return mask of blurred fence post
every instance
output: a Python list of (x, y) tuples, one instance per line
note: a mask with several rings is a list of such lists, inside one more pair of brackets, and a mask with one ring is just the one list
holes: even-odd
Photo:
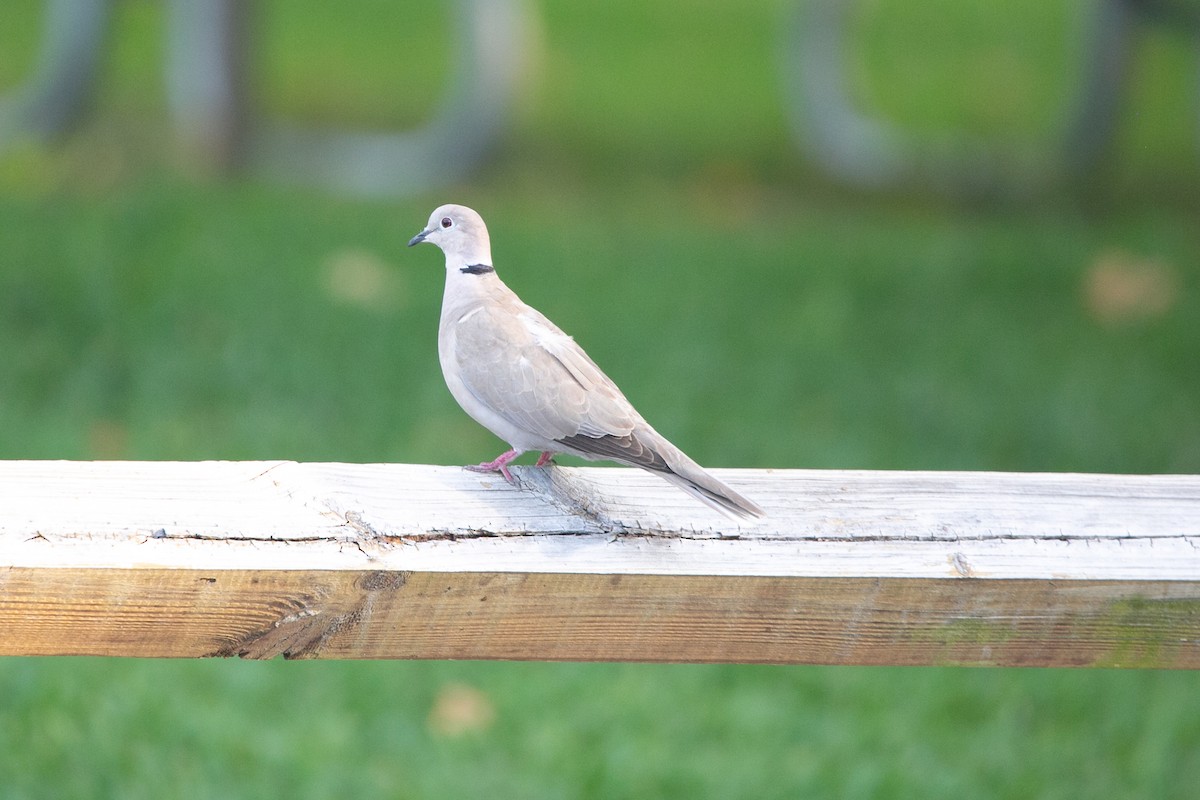
[(249, 102), (247, 85), (249, 36), (254, 10), (252, 0), (170, 0), (167, 31), (168, 35), (166, 75), (168, 101), (178, 144), (189, 162), (200, 167), (226, 171), (240, 165), (243, 158), (248, 127)]
[(110, 13), (110, 0), (49, 0), (42, 37), (42, 44), (33, 74), (27, 82), (0, 99), (0, 151), (24, 137), (47, 138), (67, 133), (79, 120), (87, 109), (97, 78), (97, 67)]
[[(250, 0), (171, 0), (168, 6), (167, 90), (176, 134), (187, 158), (195, 164), (222, 169), (241, 167), (282, 181), (314, 184), (359, 194), (404, 196), (460, 180), (478, 167), (505, 129), (534, 33), (526, 0), (452, 0), (452, 67), (444, 81), (444, 95), (430, 120), (412, 131), (371, 133), (349, 130), (320, 129), (259, 118), (252, 106), (250, 92), (255, 6)], [(0, 149), (23, 136), (44, 137), (65, 132), (82, 116), (92, 93), (112, 0), (50, 0), (39, 62), (32, 80), (0, 101)]]
[(365, 195), (406, 195), (462, 180), (479, 165), (504, 130), (531, 44), (532, 31), (525, 0), (454, 0), (453, 47), (450, 72), (445, 77), (443, 98), (429, 121), (413, 131), (373, 133), (306, 128), (295, 125), (264, 121), (254, 127), (249, 144), (248, 166), (256, 171), (282, 181), (311, 183)]
[(797, 144), (815, 166), (836, 180), (861, 188), (878, 189), (920, 184), (951, 195), (984, 196), (1024, 196), (1088, 177), (1106, 157), (1116, 127), (1119, 104), (1129, 66), (1132, 37), (1139, 21), (1160, 19), (1196, 33), (1200, 30), (1200, 15), (1172, 0), (1102, 0), (1079, 11), (1091, 16), (1078, 22), (1079, 77), (1074, 92), (1062, 100), (1061, 125), (1040, 143), (1029, 143), (1024, 152), (996, 141), (984, 141), (951, 132), (927, 138), (858, 109), (848, 75), (852, 14), (861, 5), (853, 0), (799, 0), (783, 28), (782, 57), (786, 109)]

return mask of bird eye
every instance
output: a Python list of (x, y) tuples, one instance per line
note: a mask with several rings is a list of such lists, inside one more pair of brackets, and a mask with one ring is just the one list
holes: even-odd
[(440, 223), (442, 228), (450, 228), (453, 224), (453, 220), (449, 217), (443, 217)]

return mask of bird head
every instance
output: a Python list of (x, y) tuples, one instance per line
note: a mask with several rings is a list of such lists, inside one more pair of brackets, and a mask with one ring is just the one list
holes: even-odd
[(472, 209), (460, 205), (448, 204), (439, 207), (433, 211), (425, 228), (408, 242), (409, 247), (425, 241), (436, 245), (445, 253), (448, 268), (476, 264), (491, 265), (490, 241), (487, 229), (480, 215)]

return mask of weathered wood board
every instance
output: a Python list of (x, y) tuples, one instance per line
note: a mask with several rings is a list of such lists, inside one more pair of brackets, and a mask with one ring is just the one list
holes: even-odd
[(468, 658), (851, 664), (936, 664), (1200, 668), (1200, 477), (769, 470), (714, 471), (768, 510), (766, 520), (733, 524), (652, 475), (619, 468), (518, 468), (521, 487), (453, 467), (265, 462), (0, 462), (0, 655), (74, 654), (177, 657)]

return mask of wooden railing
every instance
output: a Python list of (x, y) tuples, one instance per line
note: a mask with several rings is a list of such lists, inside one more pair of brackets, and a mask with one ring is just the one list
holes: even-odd
[(713, 470), (717, 475), (765, 507), (767, 519), (732, 524), (656, 477), (632, 469), (516, 467), (520, 487), (454, 467), (273, 462), (88, 462), (0, 461), (0, 654), (202, 657), (420, 658), (856, 664), (1086, 666), (1200, 668), (1200, 476), (1174, 476), (759, 470)]

